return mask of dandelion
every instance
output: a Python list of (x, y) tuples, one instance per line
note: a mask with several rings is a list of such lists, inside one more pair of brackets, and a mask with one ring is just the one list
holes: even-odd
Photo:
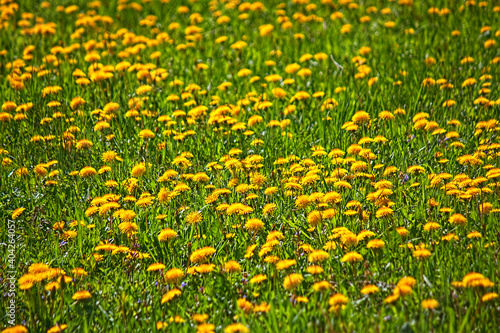
[(263, 207), (262, 211), (265, 216), (273, 214), (273, 212), (277, 209), (277, 205), (273, 203), (269, 203), (271, 204), (267, 204)]
[(134, 211), (130, 210), (121, 210), (116, 213), (116, 215), (123, 221), (131, 221), (135, 219), (137, 215)]
[(181, 269), (176, 268), (172, 268), (166, 272), (164, 277), (166, 282), (169, 283), (177, 283), (183, 278), (185, 274), (184, 273)]
[(349, 252), (344, 255), (341, 260), (342, 262), (346, 262), (353, 263), (358, 262), (363, 260), (363, 258), (359, 253), (355, 252)]
[(136, 223), (130, 222), (123, 222), (119, 224), (118, 227), (122, 233), (126, 234), (129, 237), (137, 233), (139, 229), (138, 225)]
[(190, 261), (194, 262), (195, 263), (200, 263), (206, 260), (216, 252), (215, 248), (209, 247), (205, 247), (200, 249), (193, 252), (190, 257)]
[(77, 276), (80, 277), (86, 276), (89, 274), (82, 268), (76, 268), (72, 270), (72, 273)]
[(463, 88), (474, 85), (478, 82), (473, 78), (469, 78), (465, 80), (462, 85)]
[(329, 259), (330, 255), (325, 251), (321, 250), (315, 250), (309, 254), (308, 259), (309, 262), (314, 263), (321, 262), (326, 260)]
[(368, 242), (366, 247), (369, 249), (380, 249), (385, 247), (385, 243), (383, 240), (377, 239), (373, 239), (375, 240), (371, 240)]
[(425, 249), (418, 249), (413, 252), (413, 257), (419, 260), (423, 260), (429, 258), (432, 254), (429, 250)]
[(85, 178), (97, 175), (97, 171), (92, 167), (88, 166), (81, 169), (79, 173), (80, 177)]
[(215, 265), (213, 264), (202, 264), (197, 267), (195, 267), (195, 271), (198, 273), (202, 274), (206, 274), (212, 272), (215, 267)]
[(51, 328), (46, 332), (49, 333), (57, 333), (65, 331), (68, 327), (68, 325), (64, 324), (61, 325), (57, 324)]
[(341, 202), (342, 200), (342, 196), (338, 193), (333, 191), (325, 194), (323, 198), (323, 201), (330, 204), (337, 204)]
[(28, 329), (27, 328), (21, 325), (17, 325), (15, 326), (14, 326), (7, 328), (2, 331), (2, 333), (28, 333)]
[(255, 218), (251, 218), (253, 219), (250, 219), (246, 222), (245, 227), (248, 230), (256, 232), (262, 230), (265, 226), (263, 222), (259, 219)]
[(264, 37), (270, 35), (274, 29), (274, 26), (269, 24), (265, 25), (263, 25), (259, 27), (259, 33), (261, 37)]
[(467, 223), (467, 219), (461, 214), (454, 214), (448, 219), (449, 223), (458, 225), (463, 226)]
[(61, 238), (65, 240), (69, 240), (75, 238), (77, 236), (77, 232), (72, 230), (66, 230), (61, 236)]
[(392, 215), (394, 211), (389, 207), (382, 207), (377, 210), (376, 215), (377, 218), (384, 218), (388, 217)]
[(186, 216), (186, 222), (192, 224), (196, 224), (200, 223), (203, 219), (203, 216), (197, 212), (192, 212)]
[(145, 173), (146, 169), (145, 163), (139, 163), (132, 168), (131, 173), (132, 176), (137, 178), (138, 177), (142, 176)]
[(348, 303), (348, 298), (344, 295), (340, 293), (337, 293), (330, 297), (329, 301), (329, 305), (332, 306), (340, 305), (344, 305)]
[(154, 132), (148, 129), (145, 129), (140, 131), (139, 136), (140, 138), (145, 140), (154, 138), (155, 136)]
[(77, 142), (76, 148), (80, 150), (84, 149), (88, 149), (92, 147), (93, 145), (93, 144), (90, 140), (84, 139), (81, 140)]
[(314, 283), (312, 287), (315, 292), (320, 292), (328, 290), (332, 287), (330, 283), (327, 281), (322, 281)]
[(158, 263), (154, 263), (148, 266), (147, 271), (156, 271), (163, 270), (166, 266), (164, 264)]
[(248, 328), (248, 327), (243, 324), (239, 323), (235, 323), (235, 324), (228, 325), (224, 330), (225, 333), (249, 333), (250, 331)]
[(267, 280), (267, 276), (263, 274), (257, 274), (257, 275), (252, 278), (251, 278), (249, 282), (252, 284), (256, 284), (254, 283), (260, 284), (262, 282)]
[(368, 285), (364, 287), (363, 288), (361, 291), (362, 294), (366, 295), (375, 293), (379, 292), (379, 288), (377, 286), (373, 285)]
[(363, 111), (357, 111), (352, 118), (352, 121), (357, 124), (361, 124), (366, 123), (370, 120), (370, 116), (367, 112)]
[(330, 297), (329, 301), (329, 305), (330, 305), (329, 311), (337, 313), (341, 310), (345, 308), (345, 306), (348, 302), (348, 298), (345, 295), (338, 293)]
[(225, 264), (224, 269), (229, 273), (233, 273), (241, 271), (241, 267), (239, 263), (235, 261), (229, 261)]
[(433, 299), (425, 299), (427, 300), (423, 300), (421, 303), (422, 308), (429, 310), (433, 310), (438, 307), (439, 307), (439, 303), (437, 300)]
[(379, 118), (385, 121), (394, 120), (395, 118), (395, 117), (393, 113), (389, 111), (383, 111), (379, 113)]
[(396, 230), (398, 234), (402, 237), (405, 237), (409, 235), (409, 231), (406, 228), (402, 227), (398, 227)]
[(294, 289), (299, 286), (304, 279), (302, 275), (300, 274), (294, 273), (285, 277), (283, 285), (286, 290)]
[(480, 238), (482, 237), (481, 233), (480, 233), (476, 231), (474, 231), (470, 232), (467, 236), (467, 238), (471, 239)]
[(79, 291), (75, 293), (74, 293), (72, 297), (72, 299), (79, 301), (86, 300), (92, 298), (92, 295), (87, 291)]
[(288, 259), (286, 260), (281, 260), (276, 263), (276, 269), (278, 270), (282, 270), (287, 269), (297, 264), (296, 260), (292, 259)]
[(176, 238), (178, 234), (173, 230), (169, 228), (168, 228), (161, 230), (161, 231), (158, 236), (158, 241), (163, 242), (169, 241), (170, 240)]
[(27, 209), (23, 207), (21, 207), (16, 209), (15, 209), (12, 214), (12, 216), (11, 216), (13, 220), (15, 220)]
[(488, 302), (495, 299), (499, 297), (499, 295), (497, 293), (493, 292), (489, 293), (487, 293), (483, 295), (481, 299), (483, 303), (484, 302)]
[(307, 207), (310, 203), (309, 196), (305, 195), (302, 195), (298, 197), (295, 202), (295, 206), (298, 208), (303, 208)]
[(424, 226), (424, 230), (427, 231), (432, 231), (437, 230), (441, 228), (441, 225), (439, 223), (433, 222), (427, 222)]
[(317, 226), (322, 220), (322, 217), (321, 212), (317, 211), (313, 211), (308, 214), (307, 219), (308, 223), (313, 227)]
[(175, 298), (181, 295), (183, 293), (178, 289), (173, 289), (171, 290), (162, 296), (161, 303), (162, 304), (168, 303), (169, 302)]

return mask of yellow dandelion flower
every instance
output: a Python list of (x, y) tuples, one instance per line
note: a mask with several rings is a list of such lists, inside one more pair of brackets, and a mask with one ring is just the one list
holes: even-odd
[(9, 327), (1, 331), (3, 332), (0, 333), (28, 333), (28, 329), (25, 327), (21, 325), (17, 325), (15, 326)]
[(192, 212), (186, 216), (186, 222), (192, 224), (196, 224), (200, 223), (203, 219), (203, 217), (200, 213), (196, 212)]
[(422, 308), (429, 310), (432, 310), (438, 307), (439, 307), (439, 303), (437, 300), (433, 299), (425, 299), (427, 300), (423, 300), (421, 303)]
[(259, 274), (253, 277), (249, 280), (249, 283), (254, 284), (259, 284), (264, 281), (267, 280), (267, 276), (262, 274)]
[(98, 174), (96, 170), (92, 167), (88, 166), (81, 169), (79, 173), (80, 177), (85, 178), (97, 175)]
[(373, 285), (368, 285), (362, 288), (361, 293), (365, 295), (370, 294), (371, 294), (379, 292), (379, 288), (377, 286)]
[(224, 332), (227, 333), (249, 333), (250, 331), (248, 327), (243, 324), (239, 323), (233, 323), (235, 324), (228, 325), (228, 326), (224, 328)]
[(294, 289), (299, 286), (304, 279), (302, 275), (297, 273), (293, 273), (285, 277), (283, 285), (285, 289), (290, 290), (290, 289)]
[(195, 263), (200, 263), (206, 260), (216, 252), (215, 248), (209, 247), (205, 247), (200, 249), (193, 252), (190, 256), (190, 261), (194, 262)]
[(26, 210), (24, 207), (21, 207), (16, 209), (13, 211), (11, 218), (15, 220), (16, 219)]
[(490, 293), (484, 294), (481, 299), (483, 301), (481, 302), (486, 302), (490, 301), (499, 297), (498, 293), (492, 292)]
[(461, 214), (453, 214), (449, 219), (448, 221), (452, 224), (454, 224), (458, 225), (463, 226), (468, 223), (466, 217)]
[(247, 230), (254, 231), (256, 232), (261, 230), (264, 229), (265, 225), (261, 220), (256, 218), (251, 218), (253, 219), (250, 219), (246, 222), (245, 227)]
[(330, 255), (326, 251), (322, 250), (315, 250), (308, 255), (308, 261), (312, 263), (322, 262), (323, 261), (329, 259)]
[(342, 262), (346, 262), (353, 263), (358, 262), (363, 260), (363, 258), (359, 253), (355, 252), (349, 252), (344, 255), (341, 260)]
[(173, 239), (177, 237), (177, 232), (169, 228), (167, 228), (162, 230), (161, 230), (158, 236), (158, 241), (163, 242)]
[(314, 283), (312, 287), (315, 292), (319, 292), (324, 291), (331, 289), (332, 285), (327, 281), (322, 281)]
[(155, 135), (154, 132), (148, 129), (145, 129), (140, 131), (139, 136), (140, 138), (145, 140), (152, 139), (156, 136)]
[(429, 258), (432, 254), (429, 250), (425, 249), (418, 249), (413, 252), (413, 257), (419, 260), (423, 260)]
[(168, 303), (169, 302), (176, 297), (180, 296), (183, 293), (178, 289), (176, 288), (171, 290), (162, 296), (161, 303), (162, 304)]
[(172, 268), (166, 272), (164, 277), (166, 282), (169, 283), (177, 283), (183, 278), (185, 274), (184, 273), (181, 269), (176, 268)]
[(68, 325), (64, 324), (61, 325), (57, 324), (48, 330), (47, 333), (58, 333), (62, 332), (68, 328)]
[(147, 271), (156, 271), (163, 270), (166, 266), (164, 264), (160, 263), (154, 263), (150, 265), (149, 265), (147, 269)]
[(232, 260), (227, 262), (224, 267), (227, 272), (232, 273), (238, 272), (241, 271), (241, 265), (237, 262)]
[(287, 259), (285, 260), (281, 260), (276, 263), (276, 269), (278, 270), (282, 270), (287, 269), (297, 264), (296, 260), (292, 259)]

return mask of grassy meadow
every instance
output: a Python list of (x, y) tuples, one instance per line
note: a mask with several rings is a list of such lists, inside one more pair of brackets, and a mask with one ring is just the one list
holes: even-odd
[(0, 332), (313, 332), (496, 332), (500, 330), (499, 265), (500, 215), (500, 4), (495, 1), (337, 0), (244, 1), (240, 0), (51, 0), (2, 0), (0, 7)]

